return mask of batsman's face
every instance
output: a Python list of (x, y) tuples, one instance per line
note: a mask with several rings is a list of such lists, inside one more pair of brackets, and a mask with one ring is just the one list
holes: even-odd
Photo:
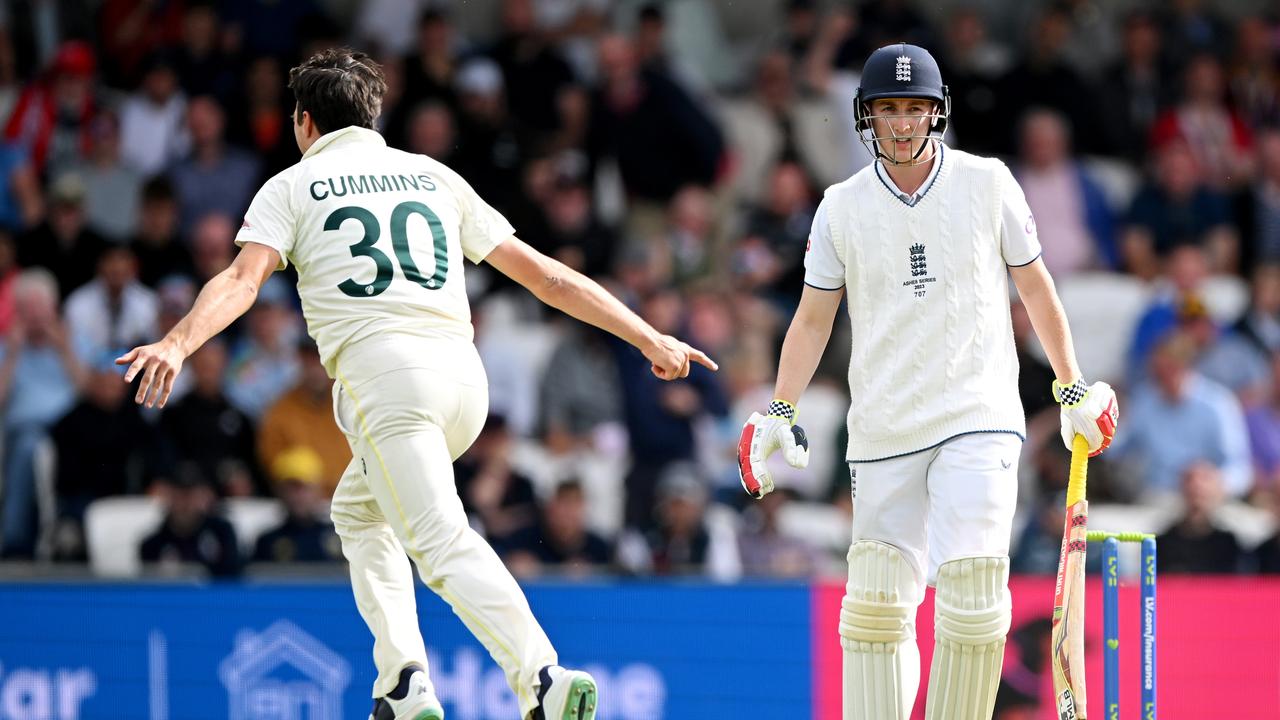
[(882, 153), (896, 164), (911, 164), (914, 160), (923, 159), (927, 153), (921, 151), (922, 146), (929, 142), (929, 134), (937, 117), (936, 103), (928, 99), (910, 98), (886, 98), (871, 102), (871, 122), (873, 133)]

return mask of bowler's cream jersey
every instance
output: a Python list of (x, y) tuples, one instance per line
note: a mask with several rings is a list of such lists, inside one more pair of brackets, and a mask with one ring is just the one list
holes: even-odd
[(292, 261), (299, 275), (298, 288), (310, 334), (315, 338), (324, 364), (333, 376), (343, 349), (372, 336), (392, 333), (471, 340), (472, 330), (463, 274), (463, 257), (478, 263), (514, 232), (503, 216), (484, 202), (457, 173), (429, 157), (389, 148), (378, 132), (352, 126), (320, 136), (297, 164), (272, 177), (255, 195), (235, 243), (261, 243), (280, 252), (280, 270)]

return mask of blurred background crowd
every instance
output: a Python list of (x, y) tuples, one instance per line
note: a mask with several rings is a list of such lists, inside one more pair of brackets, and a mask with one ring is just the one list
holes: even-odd
[[(605, 335), (558, 316), (484, 266), (466, 268), (478, 342), (491, 382), (491, 414), (481, 438), (455, 465), (459, 492), (472, 519), (519, 575), (688, 574), (713, 578), (842, 576), (852, 508), (844, 450), (849, 321), (842, 317), (799, 414), (814, 451), (808, 471), (777, 470), (780, 491), (753, 503), (740, 490), (732, 457), (742, 421), (770, 400), (779, 344), (802, 288), (804, 246), (821, 191), (871, 162), (853, 131), (852, 101), (861, 62), (874, 47), (906, 39), (938, 57), (953, 100), (948, 144), (1006, 160), (1023, 186), (1071, 320), (1086, 377), (1110, 381), (1122, 395), (1117, 442), (1091, 469), (1094, 526), (1160, 532), (1162, 571), (1280, 572), (1280, 54), (1280, 17), (1243, 2), (950, 1), (692, 0), (228, 0), (13, 0), (0, 7), (0, 557), (0, 573), (110, 571), (239, 574), (342, 561), (325, 506), (351, 454), (332, 420), (330, 383), (305, 332), (291, 277), (275, 275), (246, 317), (191, 357), (165, 410), (139, 410), (112, 360), (127, 348), (159, 338), (189, 309), (201, 284), (230, 263), (241, 216), (260, 183), (297, 160), (286, 71), (320, 47), (349, 43), (384, 62), (391, 89), (378, 127), (391, 145), (432, 156), (461, 172), (533, 245), (600, 280), (657, 328), (684, 337), (720, 361), (721, 371), (661, 384), (641, 356)], [(1014, 319), (1029, 426), (1013, 552), (1015, 571), (1051, 574), (1056, 568), (1067, 463), (1050, 388), (1052, 374), (1014, 297)]]

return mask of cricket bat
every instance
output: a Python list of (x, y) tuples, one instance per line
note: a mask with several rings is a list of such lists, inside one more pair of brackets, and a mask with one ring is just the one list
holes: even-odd
[(1088, 443), (1081, 434), (1074, 437), (1066, 502), (1065, 524), (1056, 583), (1052, 623), (1052, 667), (1055, 704), (1058, 720), (1085, 720), (1087, 715), (1084, 656), (1085, 570), (1088, 505), (1086, 497)]

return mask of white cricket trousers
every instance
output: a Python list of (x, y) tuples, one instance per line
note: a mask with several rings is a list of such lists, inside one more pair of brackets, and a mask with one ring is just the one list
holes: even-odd
[(445, 600), (503, 670), (525, 716), (536, 707), (536, 677), (542, 666), (557, 664), (556, 652), (532, 613), (523, 592), (491, 547), (469, 526), (455, 484), (451, 462), (467, 449), (480, 432), (488, 412), (487, 379), (474, 346), (468, 341), (427, 340), (394, 335), (342, 353), (334, 389), (335, 416), (352, 449), (353, 458), (336, 489), (332, 505), (332, 519), (348, 560), (357, 607), (374, 636), (374, 659), (378, 672), (372, 695), (379, 698), (395, 688), (401, 670), (412, 662), (427, 668), (427, 657), (417, 618), (412, 571), (406, 551), (426, 585)]

